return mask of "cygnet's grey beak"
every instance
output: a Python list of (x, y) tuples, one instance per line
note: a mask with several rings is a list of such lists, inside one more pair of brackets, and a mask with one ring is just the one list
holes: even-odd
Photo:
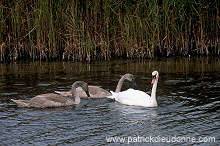
[(89, 91), (85, 91), (88, 97), (90, 97)]
[(133, 85), (136, 86), (138, 85), (136, 83), (133, 79), (132, 81)]

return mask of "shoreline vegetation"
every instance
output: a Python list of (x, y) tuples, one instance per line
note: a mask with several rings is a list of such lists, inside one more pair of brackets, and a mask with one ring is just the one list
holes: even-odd
[(95, 60), (108, 60), (114, 57), (133, 58), (152, 58), (158, 56), (212, 55), (216, 56), (220, 56), (220, 22), (220, 0), (215, 0), (211, 1), (205, 0), (196, 0), (192, 1), (180, 0), (142, 0), (138, 1), (132, 0), (68, 0), (61, 1), (45, 0), (16, 0), (12, 1), (6, 0), (1, 0), (0, 5), (0, 61), (17, 60), (27, 59), (34, 60), (53, 60), (57, 59), (66, 60), (77, 60), (89, 62)]

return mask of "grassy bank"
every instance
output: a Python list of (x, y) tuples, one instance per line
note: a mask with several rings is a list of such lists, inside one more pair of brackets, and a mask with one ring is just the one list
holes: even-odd
[(197, 0), (193, 1), (179, 0), (142, 0), (138, 1), (130, 0), (67, 0), (60, 1), (46, 0), (15, 0), (11, 1), (7, 0), (1, 0), (0, 5), (0, 60), (17, 60), (21, 59), (44, 60), (60, 59), (88, 61), (104, 59), (106, 60), (114, 57), (137, 58), (143, 58), (161, 56), (197, 54), (212, 55), (220, 55), (220, 28), (219, 24), (220, 18), (220, 14), (219, 10), (220, 4), (220, 0), (214, 0), (211, 2), (207, 0)]

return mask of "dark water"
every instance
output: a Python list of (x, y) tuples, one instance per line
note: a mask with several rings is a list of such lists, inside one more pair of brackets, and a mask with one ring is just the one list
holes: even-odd
[[(143, 145), (219, 145), (220, 127), (219, 111), (220, 99), (220, 58), (168, 58), (148, 60), (120, 60), (90, 63), (91, 64), (71, 62), (26, 62), (4, 63), (0, 63), (0, 126), (1, 132), (0, 137), (1, 145), (103, 145), (116, 145), (120, 144)], [(123, 90), (130, 87), (145, 91), (149, 94), (151, 89), (151, 71), (158, 70), (160, 75), (157, 92), (158, 107), (150, 108), (128, 106), (106, 99), (82, 99), (82, 103), (76, 106), (40, 109), (36, 108), (19, 108), (9, 99), (29, 99), (39, 94), (52, 92), (55, 90), (69, 90), (73, 82), (77, 80), (83, 80), (90, 84), (100, 86), (108, 90), (114, 90), (119, 79), (122, 75), (129, 72), (135, 75), (136, 78), (137, 88), (127, 81), (123, 86)]]

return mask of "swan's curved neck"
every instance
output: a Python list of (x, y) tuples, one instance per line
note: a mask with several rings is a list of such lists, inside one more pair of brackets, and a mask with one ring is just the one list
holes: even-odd
[(122, 85), (125, 79), (125, 76), (122, 76), (122, 77), (119, 81), (116, 88), (115, 93), (119, 93), (121, 90)]
[(153, 85), (151, 95), (151, 99), (155, 101), (156, 105), (157, 104), (156, 97), (156, 92), (158, 80), (158, 78), (157, 78)]
[(81, 100), (78, 94), (77, 95), (76, 87), (77, 89), (77, 84), (73, 84), (72, 89), (71, 87), (71, 91), (73, 98), (73, 99), (76, 103), (80, 103)]

